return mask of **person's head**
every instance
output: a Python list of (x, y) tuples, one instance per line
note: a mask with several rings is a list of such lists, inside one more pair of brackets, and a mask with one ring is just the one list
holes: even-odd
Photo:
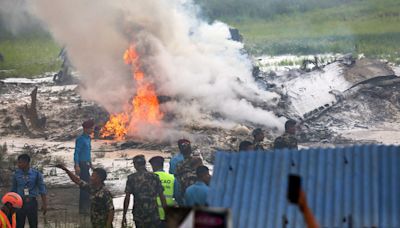
[(286, 121), (285, 126), (285, 132), (286, 132), (290, 134), (295, 134), (296, 132), (296, 121), (291, 119), (290, 119)]
[(15, 212), (15, 209), (22, 208), (23, 205), (23, 201), (20, 195), (14, 192), (8, 192), (3, 196), (1, 201), (4, 206), (5, 210), (9, 210), (7, 211), (11, 214)]
[(239, 145), (239, 151), (252, 151), (254, 150), (254, 146), (252, 142), (248, 141), (242, 141)]
[(17, 159), (17, 165), (19, 169), (25, 170), (29, 168), (30, 166), (30, 161), (31, 159), (29, 155), (27, 154), (21, 154), (23, 155), (19, 155)]
[(145, 156), (143, 155), (138, 155), (133, 158), (133, 163), (136, 170), (139, 170), (146, 169), (146, 163)]
[(88, 120), (84, 122), (83, 121), (82, 125), (84, 133), (89, 135), (93, 132), (94, 126), (94, 121), (92, 120)]
[(104, 184), (104, 180), (105, 181), (107, 177), (107, 173), (105, 169), (101, 168), (95, 168), (93, 171), (91, 176), (90, 179), (91, 184), (96, 185), (100, 185)]
[(261, 128), (257, 128), (253, 130), (252, 134), (254, 138), (255, 143), (256, 142), (260, 142), (263, 141), (264, 137), (264, 133), (262, 129)]
[(190, 156), (192, 152), (191, 145), (190, 141), (186, 139), (181, 139), (179, 140), (178, 141), (178, 146), (180, 151), (185, 158), (189, 157)]
[(199, 180), (204, 182), (208, 185), (210, 183), (211, 175), (210, 175), (208, 167), (207, 167), (203, 165), (198, 167), (197, 167), (196, 171), (196, 175), (198, 179)]
[(156, 156), (152, 157), (149, 161), (149, 162), (151, 165), (154, 172), (158, 171), (163, 170), (164, 158), (160, 156)]

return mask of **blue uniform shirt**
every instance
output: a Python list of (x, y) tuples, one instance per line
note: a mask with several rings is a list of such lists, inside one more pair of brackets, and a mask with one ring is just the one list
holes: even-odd
[(170, 163), (169, 173), (171, 174), (175, 174), (176, 168), (178, 163), (184, 160), (184, 158), (182, 154), (183, 153), (179, 153), (175, 155), (171, 158)]
[(79, 162), (91, 162), (91, 140), (90, 136), (86, 134), (83, 134), (76, 139), (76, 140), (74, 156), (74, 162), (75, 164), (79, 164)]
[(204, 182), (200, 181), (197, 181), (196, 183), (192, 185), (187, 188), (185, 193), (184, 200), (185, 206), (190, 206), (188, 207), (197, 206), (206, 206), (207, 204), (207, 198), (209, 190), (209, 186), (207, 186)]
[(22, 197), (26, 197), (24, 193), (25, 188), (29, 189), (29, 195), (28, 197), (36, 197), (40, 194), (41, 195), (46, 194), (46, 188), (44, 182), (43, 177), (41, 173), (35, 169), (30, 168), (26, 173), (22, 170), (21, 169), (17, 169), (14, 175), (12, 183), (12, 187), (11, 192), (15, 192), (17, 193)]

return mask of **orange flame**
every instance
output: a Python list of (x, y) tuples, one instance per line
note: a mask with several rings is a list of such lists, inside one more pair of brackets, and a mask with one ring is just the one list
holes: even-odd
[(124, 112), (117, 114), (112, 114), (110, 118), (101, 131), (101, 137), (113, 137), (114, 139), (121, 140), (125, 138), (128, 133), (132, 133), (133, 134), (137, 132), (137, 126), (140, 124), (144, 124), (159, 125), (163, 115), (159, 107), (159, 102), (153, 84), (146, 80), (144, 72), (140, 69), (139, 56), (136, 51), (135, 47), (132, 44), (125, 52), (123, 58), (125, 63), (132, 65), (133, 77), (136, 83), (137, 90), (135, 97), (131, 100), (131, 105), (124, 108)]

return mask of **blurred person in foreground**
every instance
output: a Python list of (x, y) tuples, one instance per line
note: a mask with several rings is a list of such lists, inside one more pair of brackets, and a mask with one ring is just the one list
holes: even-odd
[(0, 227), (3, 228), (16, 228), (17, 221), (16, 220), (16, 210), (20, 209), (23, 205), (23, 201), (21, 197), (21, 196), (14, 192), (7, 192), (2, 198), (1, 202), (3, 205), (0, 209)]
[(308, 205), (306, 197), (306, 193), (302, 190), (300, 190), (299, 199), (297, 204), (302, 214), (304, 219), (307, 226), (307, 228), (319, 228), (318, 222), (317, 221)]

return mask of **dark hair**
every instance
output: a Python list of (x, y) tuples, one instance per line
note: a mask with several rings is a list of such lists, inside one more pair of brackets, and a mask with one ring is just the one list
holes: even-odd
[(196, 174), (199, 179), (202, 175), (203, 175), (207, 173), (209, 173), (209, 171), (208, 167), (207, 167), (203, 165), (201, 166), (199, 166), (196, 170)]
[(239, 151), (245, 151), (247, 148), (248, 147), (253, 145), (253, 143), (249, 141), (242, 141), (239, 145)]
[(136, 155), (133, 159), (133, 163), (136, 165), (141, 166), (145, 166), (146, 164), (145, 156), (141, 154), (142, 155)]
[(105, 169), (101, 168), (96, 168), (92, 171), (94, 172), (98, 175), (101, 181), (103, 182), (105, 181), (107, 177), (107, 173)]
[(263, 131), (261, 128), (257, 128), (253, 130), (252, 135), (255, 136), (260, 134), (264, 132)]
[(286, 121), (285, 126), (285, 130), (289, 130), (288, 129), (295, 126), (296, 125), (296, 121), (292, 119), (290, 119)]
[(181, 139), (179, 140), (178, 141), (178, 147), (180, 151), (182, 151), (184, 147), (189, 146), (190, 146), (191, 142), (189, 140), (185, 139)]
[(154, 165), (155, 166), (163, 166), (164, 160), (164, 158), (160, 156), (155, 156), (153, 157), (149, 160), (150, 164)]
[(19, 161), (24, 161), (28, 163), (30, 163), (31, 158), (30, 157), (28, 154), (21, 154), (23, 155), (19, 155), (17, 159)]

